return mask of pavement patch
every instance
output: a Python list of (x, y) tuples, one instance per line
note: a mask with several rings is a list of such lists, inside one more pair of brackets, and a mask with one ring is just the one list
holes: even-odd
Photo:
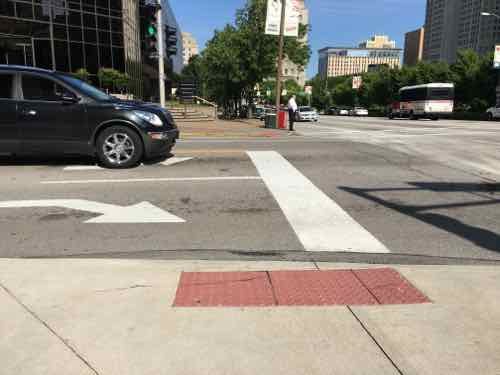
[(419, 304), (431, 302), (428, 298), (395, 270), (390, 268), (379, 268), (375, 269), (349, 270), (328, 270), (237, 272), (182, 272), (173, 306), (176, 307), (248, 307), (281, 306), (314, 306)]

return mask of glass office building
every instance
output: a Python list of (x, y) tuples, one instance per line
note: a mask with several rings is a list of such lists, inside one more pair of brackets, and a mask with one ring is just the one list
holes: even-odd
[(143, 85), (139, 7), (138, 0), (0, 0), (0, 64), (9, 64), (28, 65), (67, 72), (75, 72), (80, 69), (86, 69), (91, 75), (92, 80), (97, 84), (97, 73), (100, 68), (112, 68), (127, 73), (131, 79), (130, 91), (138, 97), (142, 97)]

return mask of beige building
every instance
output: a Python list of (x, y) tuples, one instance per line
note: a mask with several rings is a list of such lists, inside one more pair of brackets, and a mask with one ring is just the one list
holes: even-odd
[[(290, 59), (285, 58), (283, 62), (283, 66), (282, 75), (284, 81), (289, 80), (295, 80), (299, 85), (304, 86), (306, 82), (306, 74), (305, 69), (298, 66), (289, 60)], [(304, 0), (300, 0), (300, 16), (299, 21), (301, 24), (308, 25), (309, 23), (309, 12), (305, 5)], [(307, 43), (308, 39), (307, 33), (304, 38), (303, 37), (300, 42)]]
[(366, 41), (361, 43), (358, 48), (375, 49), (395, 49), (396, 47), (396, 42), (392, 40), (390, 40), (388, 36), (384, 35), (375, 35), (370, 39)]
[(397, 48), (395, 42), (390, 40), (387, 36), (375, 36), (369, 40), (360, 44), (359, 47), (327, 47), (319, 50), (319, 73), (322, 78), (353, 75), (364, 73), (376, 69), (381, 66), (387, 66), (391, 68), (401, 67), (401, 49)]
[(183, 62), (184, 66), (188, 65), (190, 60), (192, 56), (198, 55), (199, 53), (198, 45), (196, 40), (191, 33), (186, 32), (182, 32), (182, 45)]
[(405, 40), (404, 55), (403, 64), (409, 66), (415, 65), (422, 60), (423, 55), (424, 43), (424, 27), (416, 30), (409, 32), (405, 34)]

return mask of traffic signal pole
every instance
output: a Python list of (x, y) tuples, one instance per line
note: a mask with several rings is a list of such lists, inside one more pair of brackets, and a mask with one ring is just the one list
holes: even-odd
[(166, 104), (165, 81), (165, 73), (164, 58), (165, 54), (163, 36), (164, 36), (163, 29), (163, 18), (162, 20), (163, 13), (160, 0), (158, 0), (157, 20), (158, 40), (158, 59), (159, 67), (158, 65), (159, 73), (159, 85), (160, 103), (161, 107), (165, 108)]
[(277, 73), (276, 78), (276, 123), (278, 123), (279, 112), (281, 103), (281, 86), (282, 74), (283, 60), (284, 38), (285, 19), (286, 5), (286, 0), (281, 0), (282, 4), (280, 27), (279, 41), (278, 50)]

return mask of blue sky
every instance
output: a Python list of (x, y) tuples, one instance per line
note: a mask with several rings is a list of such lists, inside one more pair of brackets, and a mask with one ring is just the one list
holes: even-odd
[[(312, 78), (317, 72), (317, 50), (324, 47), (337, 45), (348, 46), (353, 46), (375, 34), (387, 34), (397, 42), (397, 46), (402, 48), (404, 44), (404, 33), (422, 26), (425, 16), (425, 0), (306, 0), (306, 4), (310, 11), (310, 19), (312, 30), (310, 34), (310, 42), (313, 53), (308, 69), (308, 76)], [(215, 29), (220, 29), (227, 23), (233, 23), (236, 10), (243, 6), (246, 0), (170, 0), (171, 5), (182, 30), (190, 32), (194, 35), (201, 48), (212, 37)]]

